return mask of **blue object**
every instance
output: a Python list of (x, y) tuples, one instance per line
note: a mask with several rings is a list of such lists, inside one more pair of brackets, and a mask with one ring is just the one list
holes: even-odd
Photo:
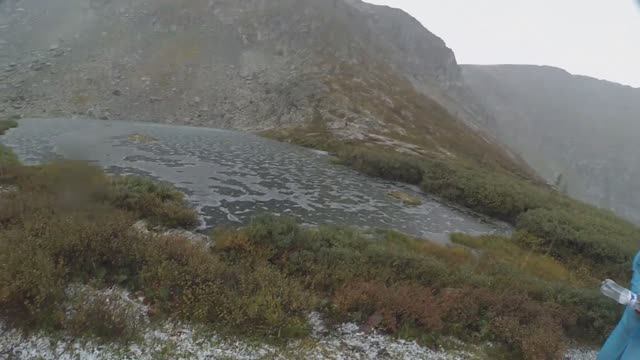
[[(625, 311), (621, 320), (609, 337), (598, 355), (598, 360), (640, 360), (640, 315), (636, 313), (634, 309), (628, 307)], [(640, 252), (635, 257), (633, 263), (633, 273), (630, 290), (636, 294), (640, 293)]]

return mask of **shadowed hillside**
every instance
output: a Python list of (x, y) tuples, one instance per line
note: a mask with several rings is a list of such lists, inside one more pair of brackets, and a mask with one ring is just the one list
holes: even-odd
[(495, 115), (496, 123), (492, 130), (498, 138), (520, 153), (540, 174), (575, 197), (615, 211), (619, 214), (640, 222), (640, 161), (638, 157), (640, 150), (637, 139), (640, 132), (640, 90), (618, 84), (570, 74), (563, 70), (550, 67), (524, 66), (463, 66), (465, 79), (477, 95)]

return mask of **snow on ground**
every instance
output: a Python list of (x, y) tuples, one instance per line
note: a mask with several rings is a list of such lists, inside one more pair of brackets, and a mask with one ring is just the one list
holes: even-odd
[[(307, 319), (312, 328), (311, 337), (304, 340), (292, 341), (286, 345), (278, 347), (244, 340), (227, 338), (195, 326), (171, 322), (146, 326), (140, 339), (132, 344), (106, 344), (89, 340), (80, 340), (69, 337), (53, 337), (42, 333), (25, 335), (21, 331), (9, 328), (0, 321), (0, 359), (87, 360), (98, 360), (133, 359), (137, 360), (166, 359), (242, 359), (338, 359), (404, 359), (457, 360), (478, 359), (477, 355), (461, 350), (433, 350), (419, 345), (412, 341), (401, 340), (378, 333), (363, 333), (356, 324), (349, 323), (343, 324), (329, 331), (319, 313), (311, 313)], [(133, 306), (134, 312), (145, 313), (140, 299), (132, 300), (127, 292), (116, 289), (96, 290), (76, 286), (69, 289), (69, 293), (82, 292), (92, 298), (101, 292), (129, 307), (135, 302), (139, 302), (141, 306)], [(595, 360), (595, 352), (582, 350), (573, 350), (567, 353), (566, 360)]]
[(597, 352), (596, 350), (586, 349), (572, 349), (567, 352), (567, 353), (565, 357), (566, 360), (596, 360), (597, 356)]
[[(267, 345), (227, 339), (211, 334), (202, 333), (196, 328), (186, 325), (167, 323), (147, 331), (141, 341), (130, 345), (105, 345), (90, 341), (85, 342), (68, 338), (57, 339), (43, 335), (32, 335), (26, 336), (15, 330), (8, 330), (0, 323), (0, 359), (14, 358), (19, 359), (67, 360), (78, 359), (96, 360), (127, 359), (256, 359), (377, 359), (417, 359), (440, 360), (458, 360), (477, 359), (473, 354), (462, 351), (436, 351), (420, 346), (414, 342), (399, 340), (379, 334), (367, 334), (360, 332), (356, 324), (344, 324), (331, 333), (314, 333), (313, 340), (294, 341), (282, 348)], [(572, 350), (567, 353), (566, 360), (592, 360), (596, 358), (595, 351), (579, 350)]]
[(324, 334), (309, 340), (294, 341), (283, 347), (279, 347), (227, 339), (211, 334), (204, 336), (196, 328), (186, 325), (166, 323), (161, 326), (147, 331), (142, 340), (130, 345), (105, 345), (90, 341), (85, 342), (68, 338), (55, 339), (41, 334), (23, 335), (19, 331), (7, 329), (0, 324), (0, 358), (67, 360), (78, 359), (159, 359), (287, 359), (293, 358), (316, 359), (415, 359), (446, 360), (471, 359), (470, 354), (434, 351), (418, 345), (414, 342), (398, 340), (379, 334), (363, 334), (355, 324), (344, 324), (331, 334)]

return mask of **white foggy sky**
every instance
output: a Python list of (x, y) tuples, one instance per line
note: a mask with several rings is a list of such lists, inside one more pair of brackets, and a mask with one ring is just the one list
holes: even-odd
[(557, 66), (575, 74), (585, 75), (640, 87), (640, 0), (364, 0), (371, 3), (386, 5), (403, 9), (415, 17), (429, 30), (442, 38), (455, 53), (460, 64), (529, 64)]

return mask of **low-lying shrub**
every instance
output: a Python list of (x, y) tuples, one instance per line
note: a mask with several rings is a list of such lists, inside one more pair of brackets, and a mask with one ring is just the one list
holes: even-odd
[[(142, 180), (109, 179), (98, 169), (79, 163), (57, 163), (38, 167), (17, 169), (4, 179), (13, 183), (20, 190), (1, 198), (4, 206), (0, 208), (0, 315), (21, 326), (68, 330), (75, 334), (83, 333), (108, 339), (130, 338), (137, 329), (127, 324), (128, 311), (120, 313), (110, 306), (111, 299), (93, 296), (88, 302), (85, 296), (65, 296), (70, 285), (80, 282), (109, 287), (115, 285), (144, 293), (154, 309), (171, 316), (218, 326), (227, 330), (260, 335), (300, 336), (308, 332), (305, 317), (315, 298), (267, 261), (255, 261), (250, 258), (226, 259), (202, 246), (182, 237), (145, 235), (131, 229), (138, 216), (151, 214), (140, 209), (138, 196), (158, 198), (158, 204), (174, 202), (188, 212), (182, 199), (176, 191), (163, 185), (154, 186)], [(73, 306), (72, 316), (66, 316), (63, 310), (70, 300)], [(161, 218), (163, 225), (171, 224), (172, 218)]]
[(197, 213), (185, 206), (184, 195), (168, 184), (161, 183), (140, 177), (133, 177), (121, 177), (112, 179), (111, 184), (111, 191), (109, 194), (109, 200), (113, 202), (116, 206), (133, 212), (144, 218), (149, 220), (153, 223), (173, 228), (175, 227), (190, 228), (195, 226), (199, 223)]
[[(162, 201), (182, 200), (170, 190), (154, 187), (137, 180), (108, 179), (98, 170), (79, 163), (61, 163), (32, 168), (17, 168), (3, 178), (21, 189), (0, 198), (4, 206), (0, 207), (0, 315), (18, 325), (89, 333), (107, 339), (132, 337), (135, 332), (103, 302), (87, 302), (71, 317), (65, 312), (70, 284), (83, 283), (105, 288), (116, 286), (144, 294), (151, 313), (206, 324), (235, 333), (287, 338), (308, 334), (306, 316), (311, 310), (322, 311), (335, 321), (358, 320), (367, 326), (398, 335), (432, 340), (447, 334), (471, 341), (493, 341), (509, 347), (516, 356), (531, 359), (557, 358), (570, 336), (578, 341), (600, 341), (616, 320), (617, 308), (598, 295), (596, 283), (586, 275), (575, 272), (541, 251), (529, 255), (523, 244), (536, 244), (533, 236), (517, 235), (519, 242), (497, 237), (470, 238), (458, 235), (458, 241), (475, 248), (475, 252), (461, 246), (444, 247), (389, 231), (362, 232), (340, 227), (303, 228), (291, 219), (265, 216), (254, 219), (245, 229), (216, 231), (212, 249), (178, 236), (145, 235), (130, 229), (140, 215), (137, 196), (152, 194)], [(119, 187), (114, 197), (111, 186)]]
[(14, 152), (10, 149), (1, 144), (0, 145), (0, 175), (1, 177), (4, 168), (13, 167), (19, 165), (19, 161), (17, 157)]
[(452, 237), (453, 242), (483, 251), (482, 259), (486, 261), (498, 262), (502, 262), (510, 264), (517, 264), (519, 270), (525, 271), (543, 280), (550, 281), (577, 281), (567, 267), (553, 258), (529, 251), (520, 247), (510, 238), (498, 236), (489, 236), (473, 237), (461, 234), (454, 234)]
[(107, 340), (122, 342), (134, 340), (147, 323), (147, 310), (144, 305), (137, 304), (128, 298), (125, 293), (116, 289), (108, 289), (99, 291), (86, 286), (69, 286), (67, 294), (69, 304), (64, 321), (64, 327), (73, 335), (79, 337), (88, 335)]
[(338, 157), (346, 164), (368, 175), (395, 181), (400, 181), (412, 184), (420, 184), (423, 178), (424, 171), (422, 163), (414, 157), (395, 152), (389, 151), (371, 149), (364, 147), (347, 147), (342, 149), (338, 153)]
[(552, 255), (556, 259), (575, 267), (588, 268), (593, 275), (599, 277), (612, 277), (622, 281), (629, 278), (629, 265), (638, 248), (637, 240), (640, 236), (640, 229), (632, 224), (617, 217), (612, 213), (569, 198), (535, 180), (528, 180), (510, 170), (465, 159), (446, 159), (400, 153), (388, 148), (354, 142), (340, 142), (326, 129), (298, 130), (289, 133), (270, 135), (281, 140), (288, 140), (306, 146), (319, 148), (335, 153), (340, 162), (366, 174), (390, 180), (401, 181), (421, 186), (424, 191), (469, 208), (483, 214), (509, 222), (519, 230), (524, 230), (538, 240), (535, 244), (523, 242), (535, 246), (526, 250)]
[(547, 205), (551, 194), (525, 181), (518, 180), (512, 176), (496, 171), (487, 171), (468, 165), (457, 165), (440, 161), (425, 162), (424, 170), (425, 174), (421, 186), (426, 192), (433, 193), (487, 215), (514, 223), (517, 217), (529, 210)]
[(18, 124), (15, 120), (11, 119), (6, 119), (4, 120), (0, 120), (0, 135), (4, 135), (6, 131), (12, 128), (16, 128), (18, 125)]
[(312, 297), (301, 288), (299, 284), (286, 277), (267, 262), (247, 259), (223, 259), (200, 245), (193, 244), (182, 238), (157, 238), (143, 250), (145, 264), (140, 274), (141, 288), (165, 312), (177, 315), (185, 319), (210, 324), (223, 324), (228, 330), (244, 333), (270, 334), (281, 336), (298, 336), (306, 334), (308, 330), (304, 319), (305, 311), (311, 310)]
[(528, 232), (540, 240), (538, 245), (548, 253), (566, 263), (586, 263), (603, 276), (622, 278), (628, 277), (632, 257), (638, 250), (640, 243), (639, 238), (640, 232), (629, 224), (620, 224), (620, 219), (616, 222), (594, 211), (575, 209), (564, 209), (558, 208), (548, 209), (540, 208), (523, 213), (518, 220), (517, 227)]
[(250, 226), (232, 236), (230, 232), (219, 235), (225, 238), (215, 249), (230, 258), (252, 257), (269, 261), (290, 277), (297, 279), (319, 298), (330, 299), (329, 312), (337, 319), (351, 318), (371, 327), (399, 334), (448, 334), (472, 340), (497, 340), (510, 346), (523, 357), (534, 359), (558, 357), (569, 334), (581, 340), (597, 341), (609, 331), (617, 315), (616, 308), (598, 295), (596, 282), (572, 272), (551, 257), (526, 252), (506, 238), (495, 237), (496, 245), (488, 238), (457, 237), (460, 241), (480, 249), (480, 255), (459, 247), (449, 248), (417, 240), (392, 232), (370, 234), (368, 238), (355, 230), (339, 228), (301, 229), (290, 220), (270, 217), (254, 219)]

